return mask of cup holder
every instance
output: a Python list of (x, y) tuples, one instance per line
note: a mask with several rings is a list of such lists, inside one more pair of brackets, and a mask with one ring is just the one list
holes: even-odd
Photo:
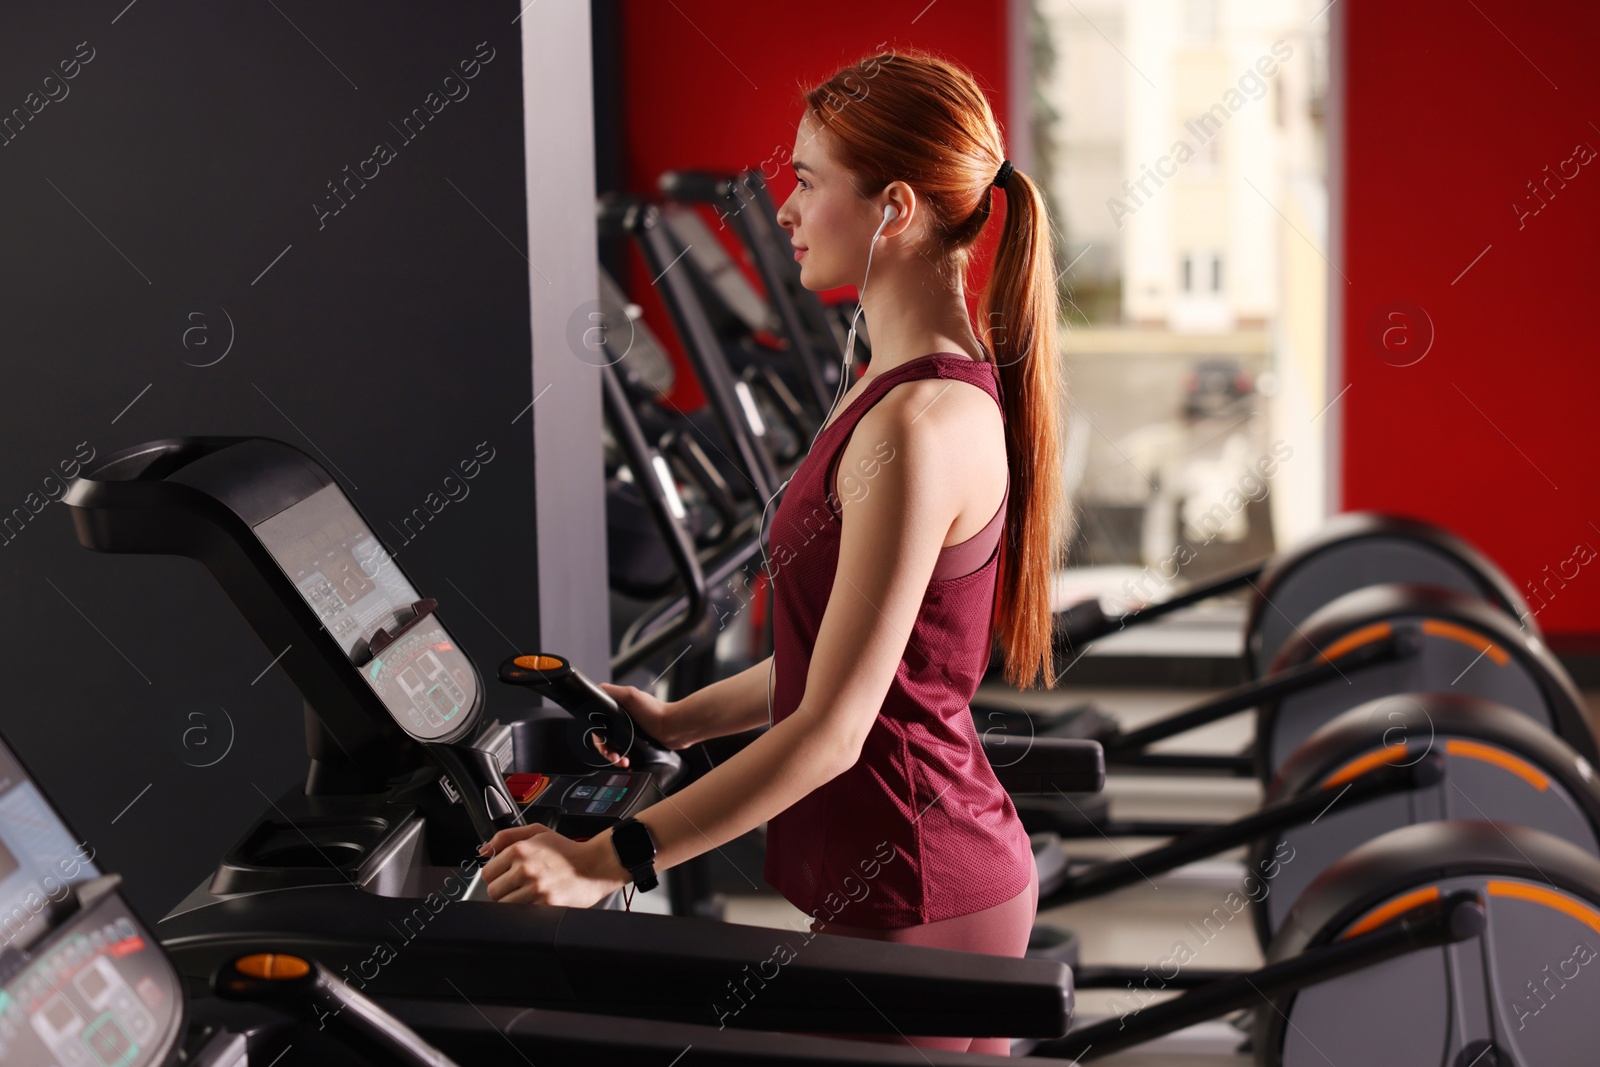
[(264, 867), (286, 867), (305, 868), (326, 867), (339, 870), (351, 868), (359, 864), (366, 851), (359, 845), (347, 843), (337, 843), (313, 844), (302, 841), (300, 843), (268, 848), (255, 854), (251, 859), (252, 865)]
[(311, 868), (352, 872), (383, 839), (390, 829), (387, 820), (376, 818), (309, 819), (291, 822), (264, 818), (236, 849), (234, 859), (244, 865), (260, 868)]
[(260, 820), (227, 855), (213, 878), (211, 893), (220, 894), (255, 891), (299, 885), (362, 884), (364, 867), (375, 855), (380, 854), (397, 829), (387, 818), (352, 816), (295, 818), (291, 821), (271, 817)]

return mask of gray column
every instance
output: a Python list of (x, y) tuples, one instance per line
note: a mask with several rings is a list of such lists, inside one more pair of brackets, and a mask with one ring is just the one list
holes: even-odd
[[(1345, 134), (1347, 67), (1348, 56), (1345, 5), (1335, 4), (1329, 12), (1328, 79), (1325, 126), (1328, 211), (1328, 254), (1333, 269), (1328, 274), (1326, 374), (1325, 403), (1331, 403), (1344, 387), (1345, 349), (1345, 306), (1348, 285), (1343, 268), (1347, 258), (1345, 163)], [(1344, 423), (1349, 408), (1348, 397), (1324, 416), (1326, 514), (1330, 517), (1345, 510), (1342, 486)]]
[(598, 361), (580, 345), (589, 312), (598, 308), (590, 11), (586, 3), (533, 3), (521, 15), (531, 331), (531, 385), (540, 641), (543, 648), (563, 655), (596, 680), (611, 679), (601, 433), (602, 419)]

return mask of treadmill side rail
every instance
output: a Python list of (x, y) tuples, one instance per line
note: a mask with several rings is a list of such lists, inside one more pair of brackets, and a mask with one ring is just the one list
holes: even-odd
[(157, 927), (164, 946), (184, 974), (201, 979), (238, 954), (268, 948), (316, 959), (364, 993), (382, 997), (419, 997), (583, 1011), (674, 1021), (803, 1032), (904, 1033), (943, 1036), (1058, 1037), (1067, 1031), (1073, 1008), (1071, 973), (1061, 962), (991, 956), (677, 917), (460, 900), (437, 894), (418, 900), (378, 897), (346, 887), (316, 886), (224, 900), (169, 916)]

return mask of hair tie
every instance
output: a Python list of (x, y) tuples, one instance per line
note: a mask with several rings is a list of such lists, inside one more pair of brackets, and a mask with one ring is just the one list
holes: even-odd
[(991, 184), (995, 186), (1003, 187), (1009, 179), (1014, 171), (1014, 167), (1009, 159), (1005, 159), (1002, 163)]

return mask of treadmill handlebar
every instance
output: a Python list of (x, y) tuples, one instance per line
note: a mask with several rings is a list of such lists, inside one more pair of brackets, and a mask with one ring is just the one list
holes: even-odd
[(1195, 585), (1166, 599), (1135, 608), (1116, 616), (1107, 615), (1099, 598), (1093, 597), (1069, 605), (1054, 614), (1054, 643), (1059, 654), (1071, 655), (1084, 644), (1137, 624), (1153, 621), (1180, 609), (1252, 584), (1264, 571), (1267, 564), (1257, 561), (1235, 569), (1207, 582)]
[(531, 688), (571, 714), (575, 720), (576, 738), (580, 756), (588, 756), (589, 735), (597, 731), (614, 752), (627, 756), (633, 766), (664, 768), (674, 777), (682, 770), (682, 757), (639, 728), (629, 714), (609, 695), (562, 656), (545, 653), (510, 657), (501, 664), (498, 675), (502, 682)]
[(222, 1000), (273, 1004), (286, 1009), (306, 1023), (331, 1030), (337, 1038), (371, 1062), (406, 1067), (456, 1067), (456, 1062), (420, 1037), (415, 1031), (318, 963), (289, 954), (253, 953), (237, 957), (219, 967), (212, 979), (212, 988)]
[(1113, 632), (1121, 627), (1122, 619), (1107, 616), (1099, 599), (1093, 598), (1074, 603), (1054, 614), (1054, 642), (1059, 654), (1069, 656), (1075, 653), (1082, 645)]
[(488, 842), (501, 830), (526, 824), (519, 808), (512, 800), (501, 775), (501, 769), (493, 753), (464, 744), (427, 744), (424, 749), (445, 774), (460, 795), (472, 821), (475, 831), (483, 842)]

